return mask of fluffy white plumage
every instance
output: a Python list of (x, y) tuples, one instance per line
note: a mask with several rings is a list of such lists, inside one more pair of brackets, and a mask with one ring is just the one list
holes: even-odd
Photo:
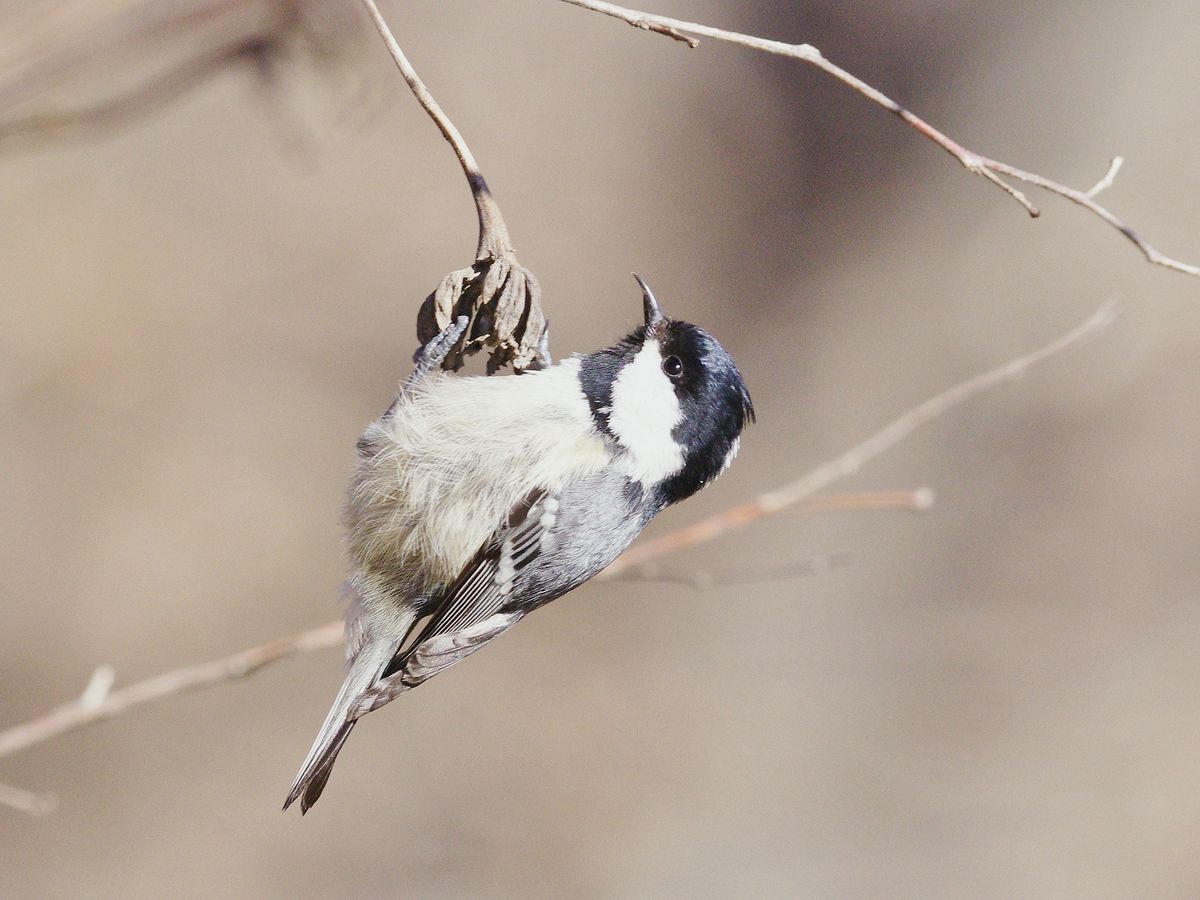
[(364, 436), (363, 456), (352, 482), (347, 516), (354, 583), (370, 625), (388, 627), (405, 601), (452, 582), (510, 511), (535, 488), (553, 489), (574, 478), (602, 470), (611, 456), (595, 428), (586, 398), (578, 385), (579, 360), (570, 359), (543, 371), (518, 376), (478, 377), (429, 376), (406, 393), (389, 413), (371, 425)]

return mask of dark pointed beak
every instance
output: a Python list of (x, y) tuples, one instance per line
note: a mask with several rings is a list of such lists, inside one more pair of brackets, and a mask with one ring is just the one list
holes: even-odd
[(645, 320), (645, 324), (647, 328), (654, 326), (665, 319), (649, 286), (637, 273), (632, 274), (642, 288)]

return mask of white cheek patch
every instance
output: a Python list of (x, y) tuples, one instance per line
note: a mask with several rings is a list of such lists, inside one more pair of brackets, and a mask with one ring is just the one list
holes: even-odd
[(619, 443), (628, 451), (628, 475), (648, 485), (658, 482), (681, 470), (684, 463), (683, 448), (672, 438), (672, 431), (683, 415), (671, 382), (662, 371), (658, 340), (648, 340), (632, 361), (619, 372), (612, 386), (609, 427)]

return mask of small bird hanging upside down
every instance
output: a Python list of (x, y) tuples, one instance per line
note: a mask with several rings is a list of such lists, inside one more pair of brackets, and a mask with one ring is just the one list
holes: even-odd
[(466, 327), (462, 318), (427, 345), (415, 371), (390, 409), (368, 427), (358, 443), (360, 460), (350, 487), (347, 517), (353, 599), (347, 614), (349, 673), (286, 799), (285, 809), (298, 799), (304, 812), (321, 796), (336, 757), (357, 720), (471, 654), (532, 611), (582, 584), (613, 562), (661, 509), (689, 497), (721, 474), (736, 455), (742, 430), (754, 415), (749, 393), (733, 360), (717, 341), (697, 326), (665, 317), (642, 279), (645, 323), (611, 347), (520, 376), (456, 377), (434, 371)]

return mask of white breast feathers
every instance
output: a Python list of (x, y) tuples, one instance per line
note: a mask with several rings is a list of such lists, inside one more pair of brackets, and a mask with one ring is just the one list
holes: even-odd
[(365, 436), (369, 454), (361, 461), (351, 487), (348, 519), (350, 546), (359, 578), (387, 588), (387, 593), (413, 596), (454, 579), (514, 506), (536, 489), (553, 489), (578, 476), (602, 470), (611, 456), (594, 430), (590, 411), (577, 380), (578, 360), (571, 359), (545, 370), (520, 376), (464, 377), (433, 374), (399, 401), (391, 414), (373, 424)]

